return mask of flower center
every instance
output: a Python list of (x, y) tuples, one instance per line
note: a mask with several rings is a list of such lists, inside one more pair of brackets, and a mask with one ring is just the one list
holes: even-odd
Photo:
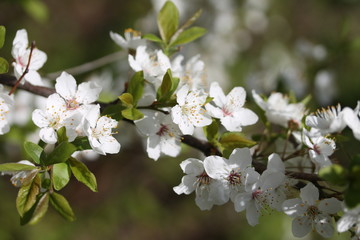
[(232, 112), (227, 108), (229, 107), (224, 106), (222, 109), (223, 114), (226, 116), (232, 116)]
[(306, 215), (313, 219), (320, 213), (319, 209), (315, 206), (309, 206), (306, 212)]
[(227, 179), (230, 184), (231, 185), (235, 186), (236, 185), (240, 185), (241, 183), (241, 173), (237, 171), (233, 170), (232, 169)]
[(205, 185), (209, 185), (211, 181), (211, 179), (204, 170), (200, 175), (196, 176), (197, 178), (196, 183), (200, 186)]
[(77, 109), (80, 105), (75, 99), (69, 99), (71, 100), (67, 100), (66, 103), (66, 108), (69, 110), (73, 110)]
[(158, 132), (156, 134), (159, 136), (164, 136), (167, 132), (168, 134), (169, 128), (167, 125), (161, 124), (160, 124), (160, 128)]

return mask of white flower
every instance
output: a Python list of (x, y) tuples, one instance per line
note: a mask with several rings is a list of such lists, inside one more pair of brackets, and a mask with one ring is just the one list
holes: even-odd
[(56, 130), (57, 130), (64, 126), (66, 127), (66, 134), (70, 143), (72, 141), (77, 137), (76, 128), (80, 123), (82, 116), (77, 112), (71, 112), (66, 110), (66, 104), (63, 98), (61, 98), (59, 94), (55, 93), (50, 95), (46, 101), (46, 110), (35, 109), (32, 114), (32, 119), (35, 124), (36, 125), (41, 128), (39, 135), (42, 140), (47, 143), (52, 144), (57, 143), (57, 135)]
[(147, 141), (147, 148), (148, 156), (156, 161), (160, 156), (161, 152), (169, 156), (176, 157), (180, 152), (181, 148), (180, 144), (181, 144), (180, 138), (181, 132), (178, 126), (172, 122), (171, 116), (157, 111), (147, 110), (143, 110), (144, 118), (135, 121), (135, 124), (140, 131), (145, 135), (148, 136)]
[(171, 109), (171, 115), (174, 122), (179, 125), (179, 127), (183, 134), (188, 134), (192, 135), (194, 132), (194, 127), (203, 127), (211, 124), (212, 120), (206, 113), (204, 108), (203, 110), (203, 104), (204, 106), (207, 96), (208, 95), (199, 91), (193, 91), (189, 92), (189, 85), (184, 85), (177, 93), (177, 101), (178, 105), (177, 105)]
[(275, 190), (283, 183), (285, 178), (284, 171), (284, 166), (280, 158), (277, 154), (273, 154), (269, 156), (268, 168), (263, 172), (261, 176), (256, 172), (249, 176), (248, 182), (254, 182), (253, 184), (245, 188), (245, 192), (241, 192), (236, 195), (234, 199), (234, 204), (236, 212), (240, 212), (246, 209), (246, 217), (250, 225), (254, 226), (258, 224), (258, 219), (262, 211), (270, 208), (274, 209), (278, 208), (281, 197)]
[(163, 77), (167, 70), (171, 68), (171, 64), (169, 58), (160, 50), (149, 52), (146, 51), (146, 46), (140, 46), (136, 49), (136, 53), (135, 57), (131, 55), (128, 56), (128, 60), (131, 68), (136, 72), (143, 71), (145, 79), (154, 85), (156, 90), (161, 84)]
[(65, 101), (67, 110), (75, 110), (82, 107), (84, 105), (88, 105), (95, 102), (98, 98), (102, 88), (93, 82), (86, 82), (82, 83), (77, 86), (76, 81), (73, 76), (65, 72), (62, 72), (61, 76), (56, 79), (55, 87), (56, 91)]
[(88, 136), (89, 142), (93, 150), (98, 153), (104, 155), (107, 153), (114, 154), (120, 152), (120, 145), (117, 141), (112, 135), (113, 134), (112, 129), (117, 127), (117, 121), (108, 117), (104, 116), (100, 116), (100, 106), (98, 105), (95, 107), (91, 108), (86, 116), (86, 119), (84, 125), (84, 133)]
[[(15, 76), (19, 79), (24, 72), (28, 64), (30, 52), (30, 48), (28, 46), (28, 38), (27, 33), (25, 29), (22, 29), (17, 31), (15, 38), (13, 42), (12, 55), (16, 61), (13, 64), (14, 68), (14, 72)], [(47, 55), (42, 51), (41, 51), (36, 48), (34, 48), (32, 52), (31, 59), (28, 70), (28, 74), (25, 74), (24, 79), (32, 84), (37, 85), (43, 85), (40, 75), (37, 71), (43, 66), (47, 59)]]
[(252, 184), (256, 181), (256, 173), (251, 166), (252, 159), (251, 157), (250, 150), (247, 148), (234, 149), (228, 160), (222, 157), (218, 157), (206, 158), (204, 161), (204, 167), (207, 174), (212, 178), (218, 180), (222, 182), (224, 188), (222, 199), (233, 199), (240, 192), (244, 192), (246, 188), (250, 188)]
[(346, 127), (346, 124), (344, 120), (344, 115), (342, 111), (341, 112), (341, 107), (339, 103), (336, 107), (334, 106), (329, 107), (326, 109), (322, 108), (324, 109), (319, 110), (315, 113), (306, 117), (305, 122), (306, 125), (317, 129), (324, 135), (331, 133), (335, 133), (340, 132)]
[[(13, 171), (2, 171), (1, 174), (4, 175), (12, 175), (12, 176), (10, 180), (15, 187), (20, 187), (24, 185), (28, 185), (36, 175), (39, 171), (41, 169), (35, 168), (33, 170)], [(22, 160), (16, 163), (20, 164), (27, 165), (36, 167), (35, 166), (34, 164), (27, 160)]]
[(14, 106), (14, 102), (12, 98), (6, 93), (5, 93), (3, 89), (3, 85), (0, 84), (0, 135), (2, 135), (10, 131), (9, 113), (13, 110)]
[(111, 31), (110, 34), (110, 36), (114, 42), (122, 48), (125, 49), (135, 49), (139, 46), (147, 44), (146, 43), (145, 39), (141, 39), (141, 33), (138, 31), (129, 28), (125, 30), (124, 34), (125, 38), (118, 34)]
[(300, 195), (301, 199), (297, 198), (284, 201), (283, 205), (283, 211), (291, 217), (294, 217), (292, 224), (292, 232), (295, 237), (303, 237), (307, 234), (312, 230), (316, 230), (319, 234), (326, 238), (332, 237), (334, 231), (331, 214), (334, 214), (341, 210), (341, 206), (340, 201), (335, 198), (331, 198), (325, 199), (319, 201), (319, 191), (312, 183), (308, 183), (305, 187), (300, 190)]
[(358, 101), (357, 106), (354, 110), (351, 109), (347, 107), (343, 109), (344, 119), (346, 123), (352, 130), (355, 138), (359, 140), (360, 140), (360, 101)]
[(312, 138), (305, 136), (304, 137), (304, 142), (307, 147), (310, 148), (309, 153), (310, 159), (314, 162), (318, 169), (331, 165), (332, 163), (329, 158), (334, 152), (336, 145), (334, 141), (334, 140), (322, 136), (316, 137), (312, 137)]
[(229, 131), (241, 131), (243, 126), (255, 124), (259, 120), (256, 114), (250, 110), (243, 107), (245, 102), (246, 94), (245, 90), (241, 87), (236, 87), (232, 89), (230, 93), (226, 97), (223, 92), (223, 91), (217, 82), (213, 82), (210, 87), (210, 96), (213, 100), (217, 107), (215, 107), (209, 103), (205, 106), (210, 115), (221, 120), (222, 125)]
[(360, 207), (355, 207), (357, 208), (349, 209), (345, 208), (344, 211), (345, 212), (343, 216), (337, 221), (337, 231), (340, 232), (344, 232), (349, 230), (349, 229), (354, 227), (355, 228), (355, 232), (358, 237), (360, 237)]
[[(172, 189), (178, 194), (189, 194), (195, 191), (196, 195), (195, 201), (201, 210), (210, 210), (214, 204), (219, 205), (223, 204), (229, 200), (225, 198), (223, 193), (221, 193), (223, 189), (220, 181), (213, 179), (207, 175), (204, 169), (203, 162), (197, 159), (189, 158), (181, 163), (180, 165), (183, 171), (186, 175), (182, 177), (181, 183), (177, 186)], [(212, 158), (220, 158), (215, 156), (210, 156), (205, 159)]]
[(288, 98), (280, 93), (272, 93), (266, 102), (253, 90), (252, 93), (254, 99), (258, 106), (263, 109), (268, 120), (272, 123), (280, 125), (284, 127), (288, 127), (289, 121), (295, 122), (296, 124), (300, 125), (302, 119), (305, 113), (305, 108), (304, 104), (300, 103), (289, 103)]

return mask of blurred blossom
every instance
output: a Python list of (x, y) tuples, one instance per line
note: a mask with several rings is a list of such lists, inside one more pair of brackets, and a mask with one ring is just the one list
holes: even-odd
[(248, 29), (255, 33), (262, 33), (266, 30), (268, 23), (268, 21), (266, 17), (262, 11), (256, 10), (249, 10), (245, 12), (245, 24)]
[(296, 42), (296, 49), (299, 53), (305, 57), (312, 58), (315, 60), (320, 61), (324, 60), (327, 56), (327, 52), (324, 46), (323, 46), (319, 44), (316, 45), (305, 39), (301, 39)]
[(320, 70), (316, 75), (314, 84), (316, 95), (314, 95), (320, 105), (325, 106), (330, 105), (333, 101), (337, 94), (337, 88), (335, 80), (334, 74), (328, 70)]

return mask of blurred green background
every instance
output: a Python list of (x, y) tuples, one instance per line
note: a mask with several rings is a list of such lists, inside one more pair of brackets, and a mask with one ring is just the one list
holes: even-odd
[[(206, 65), (210, 81), (219, 81), (229, 88), (235, 85), (245, 86), (248, 90), (254, 88), (265, 94), (275, 90), (294, 91), (300, 99), (309, 93), (313, 94), (312, 107), (340, 103), (344, 106), (354, 107), (360, 95), (360, 3), (356, 0), (338, 0), (268, 1), (264, 0), (232, 1), (179, 0), (174, 2), (179, 6), (183, 21), (199, 8), (203, 8), (203, 14), (196, 25), (208, 28), (208, 35), (180, 51), (188, 57), (200, 53)], [(244, 213), (236, 214), (231, 203), (221, 206), (215, 206), (212, 211), (200, 211), (194, 203), (194, 194), (187, 196), (177, 196), (171, 188), (180, 183), (182, 175), (179, 163), (188, 157), (201, 156), (196, 152), (184, 147), (184, 155), (174, 159), (164, 157), (155, 162), (147, 158), (140, 139), (133, 128), (124, 124), (119, 126), (119, 137), (122, 147), (120, 154), (101, 158), (86, 163), (98, 178), (99, 192), (93, 193), (74, 179), (61, 193), (68, 198), (77, 216), (77, 221), (70, 223), (65, 221), (55, 211), (50, 210), (42, 221), (34, 226), (20, 226), (15, 206), (16, 190), (8, 181), (8, 177), (1, 178), (0, 239), (87, 239), (288, 239), (292, 239), (290, 218), (274, 213), (261, 217), (259, 226), (253, 227), (248, 226)], [(0, 0), (0, 24), (7, 28), (6, 43), (0, 54), (11, 62), (12, 41), (17, 30), (23, 28), (27, 29), (30, 40), (36, 40), (37, 47), (48, 54), (48, 61), (40, 71), (44, 75), (73, 67), (112, 53), (121, 49), (109, 38), (109, 30), (122, 34), (124, 29), (131, 27), (146, 33), (157, 33), (155, 13), (164, 1), (86, 0)], [(24, 141), (23, 132), (32, 132), (33, 126), (29, 123), (27, 129), (15, 128), (7, 135), (1, 137), (1, 162), (18, 161), (22, 159), (20, 140)], [(108, 89), (129, 77), (129, 68), (125, 57), (100, 69), (76, 76), (77, 81), (87, 80), (91, 74), (109, 73), (113, 81)], [(331, 239), (349, 239), (348, 234), (336, 235)], [(303, 239), (322, 239), (316, 234), (311, 234)]]

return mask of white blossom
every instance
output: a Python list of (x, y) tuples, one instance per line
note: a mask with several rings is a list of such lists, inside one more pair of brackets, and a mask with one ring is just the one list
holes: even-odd
[(204, 167), (207, 174), (212, 178), (221, 181), (223, 185), (224, 191), (220, 192), (225, 195), (220, 197), (223, 199), (233, 199), (239, 193), (245, 191), (245, 188), (251, 188), (252, 184), (256, 181), (256, 174), (255, 170), (251, 166), (252, 159), (249, 148), (238, 148), (233, 150), (232, 154), (230, 155), (229, 160), (221, 157), (206, 158), (204, 161)]
[[(203, 161), (197, 160), (199, 159), (189, 158), (181, 163), (180, 165), (183, 171), (186, 175), (182, 179), (180, 184), (172, 189), (178, 194), (189, 194), (195, 191), (196, 195), (195, 201), (201, 210), (210, 210), (214, 204), (219, 205), (223, 204), (229, 200), (224, 198), (223, 189), (220, 181), (209, 177), (205, 170), (203, 165)], [(216, 156), (209, 156), (204, 160), (211, 158), (219, 158)]]
[(299, 198), (290, 199), (285, 201), (282, 206), (285, 213), (289, 216), (294, 218), (292, 222), (292, 232), (295, 237), (303, 237), (308, 234), (311, 230), (315, 230), (321, 235), (326, 238), (332, 237), (334, 231), (331, 214), (334, 214), (341, 210), (341, 206), (340, 201), (335, 198), (330, 198), (324, 199), (319, 201), (319, 191), (312, 183), (308, 183), (305, 187), (300, 190), (300, 195), (301, 199)]
[[(19, 79), (24, 72), (28, 64), (30, 52), (27, 33), (25, 29), (22, 29), (17, 31), (15, 38), (13, 41), (12, 54), (16, 62), (13, 62), (14, 70), (15, 77)], [(43, 85), (41, 77), (37, 71), (43, 66), (47, 59), (47, 55), (42, 51), (41, 51), (36, 48), (34, 48), (32, 52), (31, 59), (28, 69), (28, 72), (25, 74), (24, 79), (32, 84), (37, 85)], [(24, 83), (24, 81), (21, 82)]]
[(304, 136), (304, 140), (305, 145), (309, 148), (309, 154), (310, 158), (314, 163), (318, 169), (331, 165), (332, 163), (329, 158), (334, 152), (334, 151), (336, 147), (335, 141), (331, 139), (323, 136), (313, 137)]
[(294, 122), (300, 126), (302, 119), (305, 113), (305, 108), (304, 104), (300, 103), (289, 103), (289, 99), (281, 93), (276, 92), (271, 94), (269, 98), (265, 102), (253, 89), (252, 94), (254, 99), (258, 106), (265, 111), (265, 115), (269, 122), (280, 125), (284, 127), (288, 127), (290, 121)]
[(117, 33), (111, 31), (110, 34), (111, 39), (118, 45), (122, 48), (125, 49), (135, 49), (139, 46), (147, 44), (146, 43), (145, 39), (141, 39), (141, 33), (138, 31), (129, 28), (124, 31), (124, 37), (123, 37)]
[(14, 107), (14, 103), (13, 98), (8, 95), (8, 94), (4, 92), (3, 85), (0, 84), (0, 135), (2, 135), (8, 132), (9, 132), (10, 128), (10, 118), (9, 120), (12, 111)]
[(358, 101), (356, 108), (353, 110), (347, 107), (343, 109), (344, 115), (344, 120), (348, 127), (352, 129), (354, 137), (358, 140), (360, 140), (360, 101)]
[(135, 124), (142, 133), (147, 136), (147, 152), (149, 157), (155, 160), (159, 158), (161, 153), (172, 157), (176, 157), (180, 153), (181, 147), (181, 139), (180, 141), (181, 132), (178, 126), (172, 122), (171, 116), (157, 111), (143, 110), (144, 118), (135, 121)]
[(177, 105), (171, 109), (171, 115), (174, 122), (179, 125), (179, 127), (183, 134), (188, 134), (193, 135), (195, 127), (203, 127), (211, 124), (212, 121), (203, 108), (203, 106), (206, 102), (207, 94), (200, 91), (195, 90), (189, 92), (189, 85), (184, 85), (177, 93)]
[(100, 116), (100, 106), (98, 105), (90, 109), (85, 118), (84, 127), (84, 131), (88, 138), (91, 146), (94, 151), (100, 154), (105, 155), (107, 153), (114, 154), (120, 152), (120, 145), (118, 141), (112, 136), (113, 132), (112, 133), (112, 128), (116, 128), (118, 123), (117, 121), (106, 116)]
[(359, 206), (352, 209), (345, 208), (343, 216), (337, 221), (337, 231), (339, 232), (343, 232), (347, 231), (352, 228), (354, 228), (355, 232), (357, 237), (360, 238), (360, 208)]
[(35, 109), (32, 114), (32, 119), (35, 125), (41, 128), (39, 133), (41, 140), (47, 143), (52, 144), (57, 143), (57, 135), (56, 131), (62, 127), (66, 127), (66, 134), (70, 143), (72, 141), (77, 137), (76, 127), (80, 124), (82, 117), (78, 112), (67, 111), (66, 103), (64, 99), (59, 96), (61, 95), (55, 93), (50, 95), (46, 101), (46, 110)]
[(242, 126), (246, 126), (254, 124), (258, 121), (257, 115), (252, 111), (243, 107), (245, 102), (246, 96), (245, 90), (241, 87), (236, 87), (232, 89), (230, 93), (226, 96), (221, 88), (217, 82), (213, 82), (210, 87), (210, 97), (212, 97), (216, 107), (210, 104), (206, 104), (206, 109), (212, 117), (219, 118), (223, 126), (229, 131), (242, 131)]
[(344, 120), (344, 115), (341, 109), (340, 103), (336, 106), (332, 106), (327, 108), (327, 109), (322, 108), (324, 109), (319, 110), (315, 113), (306, 117), (305, 122), (306, 125), (317, 129), (324, 135), (331, 133), (335, 133), (340, 132), (346, 127), (346, 124)]

